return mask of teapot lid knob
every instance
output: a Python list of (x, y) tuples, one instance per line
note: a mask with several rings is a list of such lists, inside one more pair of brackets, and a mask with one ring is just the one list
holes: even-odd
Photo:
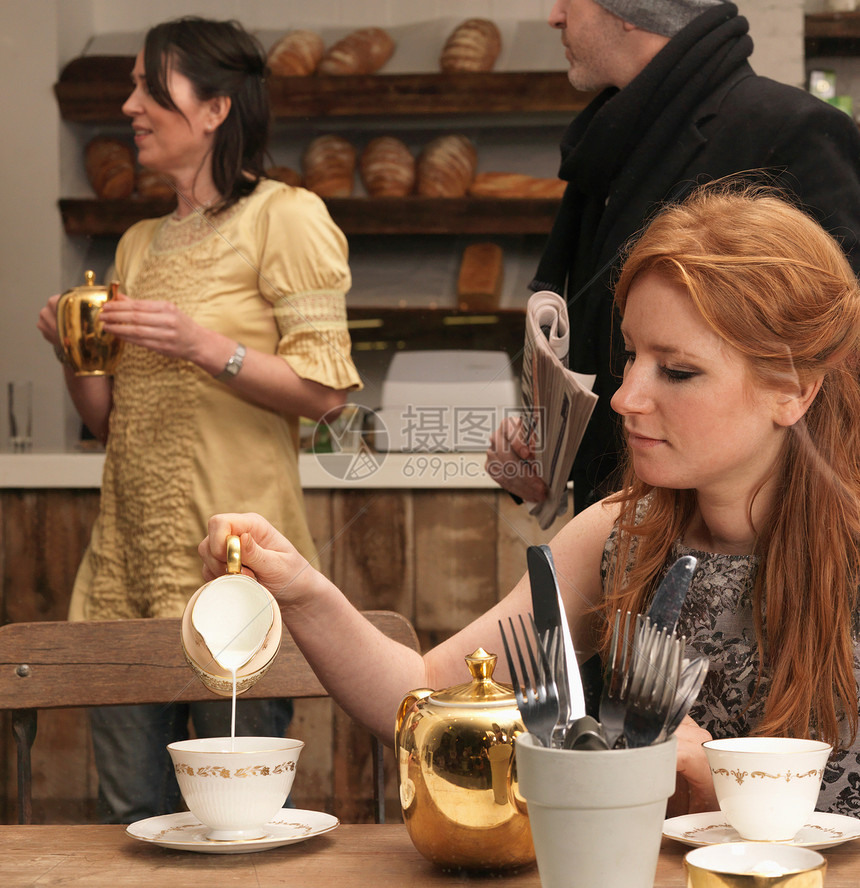
[(95, 286), (95, 275), (94, 271), (90, 270), (85, 270), (85, 282), (86, 286)]
[(497, 655), (489, 653), (481, 647), (465, 658), (472, 677), (479, 680), (486, 680), (491, 678), (495, 668), (497, 660)]
[(444, 690), (432, 693), (429, 697), (430, 703), (490, 707), (509, 707), (516, 704), (510, 686), (498, 684), (491, 678), (497, 662), (497, 655), (479, 648), (464, 658), (471, 674), (469, 682)]

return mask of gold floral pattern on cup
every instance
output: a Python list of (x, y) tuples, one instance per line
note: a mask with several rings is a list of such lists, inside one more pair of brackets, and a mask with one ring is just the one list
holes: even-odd
[(208, 777), (220, 777), (224, 779), (241, 779), (254, 776), (269, 776), (273, 774), (282, 774), (296, 769), (296, 761), (287, 761), (274, 766), (262, 765), (256, 765), (233, 769), (226, 768), (214, 765), (195, 768), (183, 763), (176, 763), (175, 768), (176, 773), (183, 773), (191, 776)]
[(759, 770), (749, 772), (740, 770), (720, 768), (711, 768), (712, 775), (728, 777), (733, 777), (738, 785), (742, 785), (747, 777), (754, 779), (784, 780), (787, 784), (793, 780), (799, 780), (813, 777), (820, 781), (824, 773), (824, 769), (811, 769), (805, 772), (793, 772), (789, 769), (784, 774), (780, 773), (774, 774)]

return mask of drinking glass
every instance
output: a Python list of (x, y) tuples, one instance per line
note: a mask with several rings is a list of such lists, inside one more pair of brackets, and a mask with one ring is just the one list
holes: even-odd
[(25, 452), (31, 450), (33, 441), (32, 436), (32, 410), (33, 404), (32, 381), (9, 381), (7, 386), (8, 392), (8, 422), (10, 446), (14, 452)]

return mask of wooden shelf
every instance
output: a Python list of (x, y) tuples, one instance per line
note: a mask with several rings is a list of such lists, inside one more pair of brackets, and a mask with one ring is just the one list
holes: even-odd
[[(594, 95), (573, 90), (564, 71), (554, 72), (503, 72), (448, 74), (419, 74), (348, 76), (271, 77), (269, 87), (273, 114), (278, 120), (312, 117), (438, 115), (550, 112), (574, 112), (582, 109)], [(53, 89), (64, 120), (88, 123), (108, 123), (127, 122), (120, 108), (130, 92), (130, 74), (135, 60), (130, 56), (84, 56), (67, 63)]]
[[(467, 198), (450, 199), (414, 196), (402, 198), (347, 198), (327, 199), (326, 203), (335, 222), (348, 235), (417, 234), (478, 234), (493, 235), (548, 234), (561, 202), (557, 198), (533, 199)], [(140, 219), (157, 217), (171, 212), (175, 204), (166, 201), (134, 199), (110, 201), (85, 198), (68, 198), (58, 201), (66, 235), (75, 236), (118, 237), (132, 224)]]
[(438, 115), (555, 112), (575, 112), (585, 107), (594, 95), (575, 91), (571, 86), (565, 72), (499, 72), (492, 73), (372, 75), (345, 77), (272, 77), (270, 85), (270, 98), (275, 116), (282, 119), (302, 117)]
[(402, 198), (352, 198), (330, 199), (326, 202), (333, 219), (347, 235), (372, 234), (545, 234), (549, 232), (560, 205), (560, 198), (526, 199), (480, 198), (434, 198), (414, 196)]
[(833, 12), (809, 14), (805, 16), (805, 53), (807, 58), (826, 56), (847, 56), (860, 55), (860, 11), (852, 12)]
[[(376, 75), (355, 77), (314, 76), (308, 77), (271, 77), (269, 87), (274, 117), (284, 120), (357, 116), (399, 117), (422, 115), (459, 115), (564, 112), (578, 112), (593, 96), (572, 89), (565, 72), (493, 72), (489, 73)], [(547, 234), (560, 204), (558, 199), (432, 199), (417, 197), (380, 199), (357, 198), (326, 201), (333, 218), (347, 235), (426, 234)], [(72, 60), (63, 70), (54, 88), (61, 115), (65, 120), (91, 124), (128, 123), (120, 110), (131, 89), (129, 76), (135, 60), (130, 56), (85, 56)], [(119, 237), (136, 220), (168, 214), (175, 204), (154, 200), (101, 201), (94, 199), (61, 199), (59, 203), (66, 234), (73, 236)]]
[(438, 349), (489, 350), (504, 350), (510, 355), (516, 375), (520, 374), (525, 330), (525, 311), (521, 309), (502, 309), (484, 312), (469, 312), (458, 309), (421, 307), (380, 308), (376, 307), (348, 307), (347, 312), (349, 328), (354, 350), (396, 351), (407, 341), (411, 350)]
[(119, 237), (133, 224), (142, 219), (165, 215), (175, 208), (175, 201), (167, 201), (131, 198), (126, 200), (100, 200), (93, 198), (61, 198), (58, 202), (65, 232), (69, 236)]

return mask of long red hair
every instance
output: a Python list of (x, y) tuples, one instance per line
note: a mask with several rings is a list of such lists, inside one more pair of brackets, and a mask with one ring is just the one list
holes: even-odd
[[(615, 302), (623, 316), (631, 283), (649, 270), (684, 288), (708, 325), (745, 358), (752, 383), (770, 386), (793, 379), (802, 382), (823, 377), (822, 386), (803, 419), (790, 428), (777, 471), (778, 491), (764, 524), (756, 529), (756, 554), (761, 557), (753, 594), (756, 640), (771, 681), (760, 734), (816, 737), (840, 745), (840, 718), (846, 719), (853, 740), (857, 730), (858, 697), (853, 668), (854, 637), (860, 560), (860, 293), (855, 276), (837, 243), (807, 215), (770, 193), (707, 185), (680, 205), (662, 211), (632, 246), (616, 285)], [(654, 488), (637, 480), (628, 462), (621, 492), (613, 498), (622, 504), (617, 564), (630, 568), (612, 570), (605, 604), (606, 627), (615, 609), (643, 612), (675, 540), (681, 537), (695, 509), (695, 491)], [(636, 506), (646, 496), (650, 504), (637, 525)]]

